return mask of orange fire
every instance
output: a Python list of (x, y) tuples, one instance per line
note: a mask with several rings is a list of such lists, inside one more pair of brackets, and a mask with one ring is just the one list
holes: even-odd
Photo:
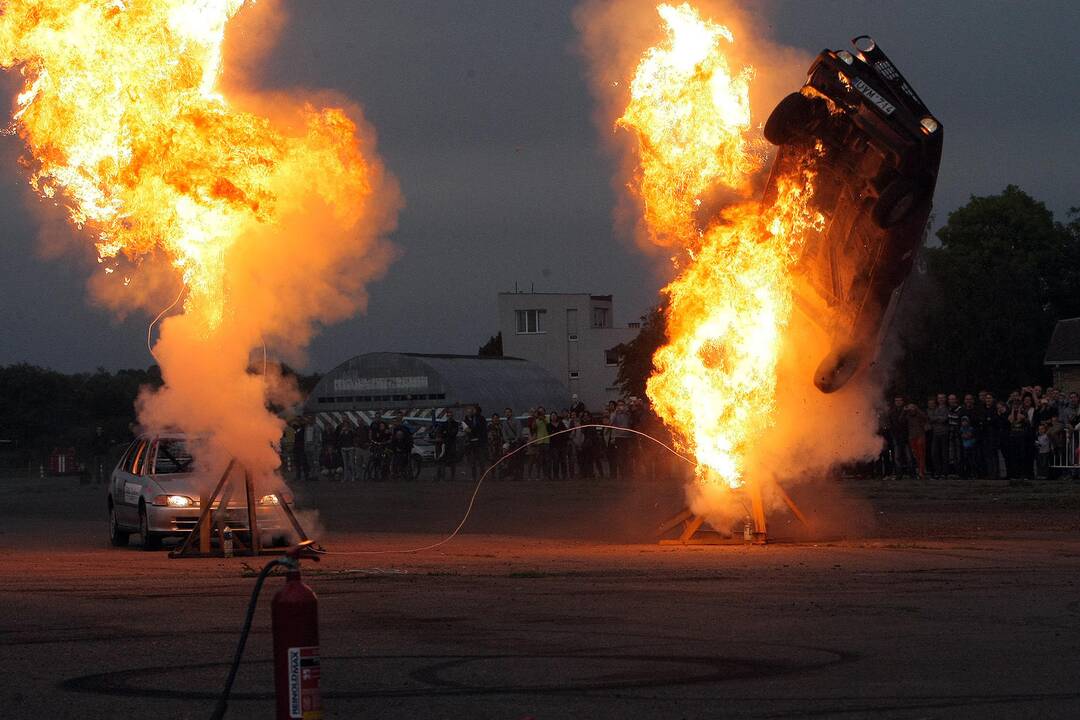
[[(667, 317), (668, 344), (657, 352), (647, 392), (658, 414), (675, 432), (683, 448), (696, 455), (698, 482), (720, 481), (733, 488), (743, 484), (746, 451), (769, 426), (782, 335), (792, 310), (792, 267), (808, 230), (820, 229), (824, 219), (807, 206), (814, 190), (809, 162), (780, 180), (776, 201), (766, 208), (751, 200), (752, 176), (763, 167), (760, 137), (750, 124), (751, 67), (731, 68), (724, 49), (735, 40), (730, 30), (703, 17), (689, 5), (661, 5), (657, 8), (666, 28), (666, 39), (643, 54), (630, 86), (630, 103), (616, 125), (637, 133), (639, 161), (632, 189), (639, 198), (649, 234), (658, 244), (682, 246), (684, 253), (682, 272), (664, 290), (670, 302)], [(721, 188), (743, 199), (701, 225), (697, 216), (707, 196)]]
[(286, 137), (265, 119), (233, 108), (216, 87), (221, 70), (225, 25), (246, 0), (92, 0), (48, 0), (5, 2), (0, 20), (0, 67), (19, 67), (26, 81), (18, 97), (14, 127), (30, 150), (31, 185), (43, 196), (64, 204), (75, 226), (90, 230), (102, 262), (124, 255), (133, 260), (162, 249), (190, 289), (184, 311), (200, 315), (203, 326), (213, 330), (228, 311), (227, 257), (237, 239), (257, 225), (272, 225), (287, 201), (280, 196), (287, 180), (305, 173), (329, 205), (337, 198), (358, 198), (370, 194), (367, 166), (355, 137), (356, 125), (340, 110), (306, 108), (302, 132)]

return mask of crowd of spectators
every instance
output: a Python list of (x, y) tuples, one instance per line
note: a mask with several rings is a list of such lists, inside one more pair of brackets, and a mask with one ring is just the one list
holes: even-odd
[(1078, 462), (1076, 441), (1080, 423), (1080, 396), (1075, 392), (1065, 393), (1034, 385), (1020, 388), (999, 399), (988, 391), (962, 395), (941, 393), (929, 398), (923, 407), (898, 395), (883, 420), (882, 432), (887, 441), (883, 461), (886, 474), (897, 476), (910, 475), (918, 478), (955, 476), (963, 478), (1054, 478), (1064, 466), (1074, 473)]
[[(424, 464), (434, 464), (433, 480), (476, 479), (494, 465), (493, 478), (511, 480), (553, 480), (671, 476), (687, 472), (665, 451), (639, 432), (670, 443), (670, 434), (639, 398), (608, 402), (603, 410), (592, 412), (575, 398), (570, 406), (556, 412), (539, 406), (517, 414), (512, 407), (486, 416), (480, 407), (449, 408), (432, 422), (407, 417), (400, 411), (386, 419), (376, 419), (369, 425), (345, 422), (328, 431), (299, 418), (288, 429), (281, 445), (293, 479), (410, 480), (419, 476)], [(1079, 467), (1080, 395), (1034, 385), (1022, 387), (999, 399), (987, 390), (974, 394), (939, 393), (920, 405), (898, 395), (880, 421), (885, 443), (880, 468), (887, 477), (1054, 478), (1064, 470), (1075, 475)]]
[(655, 477), (659, 464), (668, 461), (661, 448), (637, 433), (644, 433), (670, 441), (669, 434), (639, 398), (608, 402), (604, 410), (592, 413), (574, 396), (571, 406), (555, 412), (539, 406), (517, 415), (512, 407), (486, 417), (480, 406), (466, 406), (460, 419), (451, 407), (436, 419), (418, 424), (399, 411), (388, 421), (377, 418), (368, 425), (346, 421), (327, 431), (300, 417), (291, 424), (282, 440), (283, 457), (295, 480), (337, 479), (345, 481), (368, 480), (410, 480), (420, 475), (419, 453), (413, 451), (417, 443), (430, 444), (435, 481), (458, 479), (458, 465), (464, 466), (462, 476), (472, 480), (495, 464), (494, 478), (512, 480), (531, 479), (554, 480), (635, 477)]

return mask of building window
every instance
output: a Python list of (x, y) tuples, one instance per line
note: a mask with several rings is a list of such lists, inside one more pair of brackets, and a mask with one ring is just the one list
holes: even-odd
[(619, 356), (618, 348), (613, 348), (605, 351), (605, 364), (608, 366), (615, 366), (619, 364), (620, 354)]
[(571, 334), (567, 337), (569, 341), (577, 341), (578, 339), (578, 335), (576, 334)]
[(592, 328), (605, 328), (610, 327), (610, 313), (608, 308), (598, 307), (594, 307), (592, 310)]
[(579, 372), (571, 372), (570, 371), (569, 376), (571, 379), (575, 379), (579, 378)]
[(544, 316), (547, 312), (542, 309), (530, 309), (526, 310), (517, 310), (517, 334), (535, 334), (545, 332), (544, 327)]

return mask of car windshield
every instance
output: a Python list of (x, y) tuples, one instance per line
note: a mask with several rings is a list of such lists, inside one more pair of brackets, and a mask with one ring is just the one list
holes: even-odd
[(155, 475), (177, 474), (190, 472), (193, 460), (185, 441), (181, 439), (163, 439), (158, 442), (157, 454), (155, 459), (154, 470)]

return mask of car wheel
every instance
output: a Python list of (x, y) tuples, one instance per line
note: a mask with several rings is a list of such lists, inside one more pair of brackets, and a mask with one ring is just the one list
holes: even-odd
[(141, 504), (139, 510), (139, 526), (143, 549), (148, 550), (156, 549), (160, 547), (161, 539), (158, 535), (149, 531), (149, 527), (148, 518), (145, 506)]
[(117, 520), (114, 506), (110, 502), (108, 510), (109, 536), (111, 545), (118, 547), (123, 547), (128, 545), (129, 539), (129, 533), (120, 529)]
[(848, 346), (837, 349), (833, 349), (819, 364), (814, 377), (814, 385), (823, 393), (829, 394), (836, 391), (843, 387), (854, 375), (861, 365), (862, 355), (856, 347)]
[(764, 126), (763, 132), (766, 139), (774, 145), (792, 144), (806, 135), (806, 127), (814, 118), (816, 114), (816, 108), (815, 101), (798, 92), (788, 95), (780, 101), (771, 113)]
[(918, 204), (921, 198), (922, 190), (918, 185), (909, 179), (900, 177), (885, 187), (874, 206), (871, 215), (874, 222), (879, 228), (887, 229), (900, 223), (908, 217)]

